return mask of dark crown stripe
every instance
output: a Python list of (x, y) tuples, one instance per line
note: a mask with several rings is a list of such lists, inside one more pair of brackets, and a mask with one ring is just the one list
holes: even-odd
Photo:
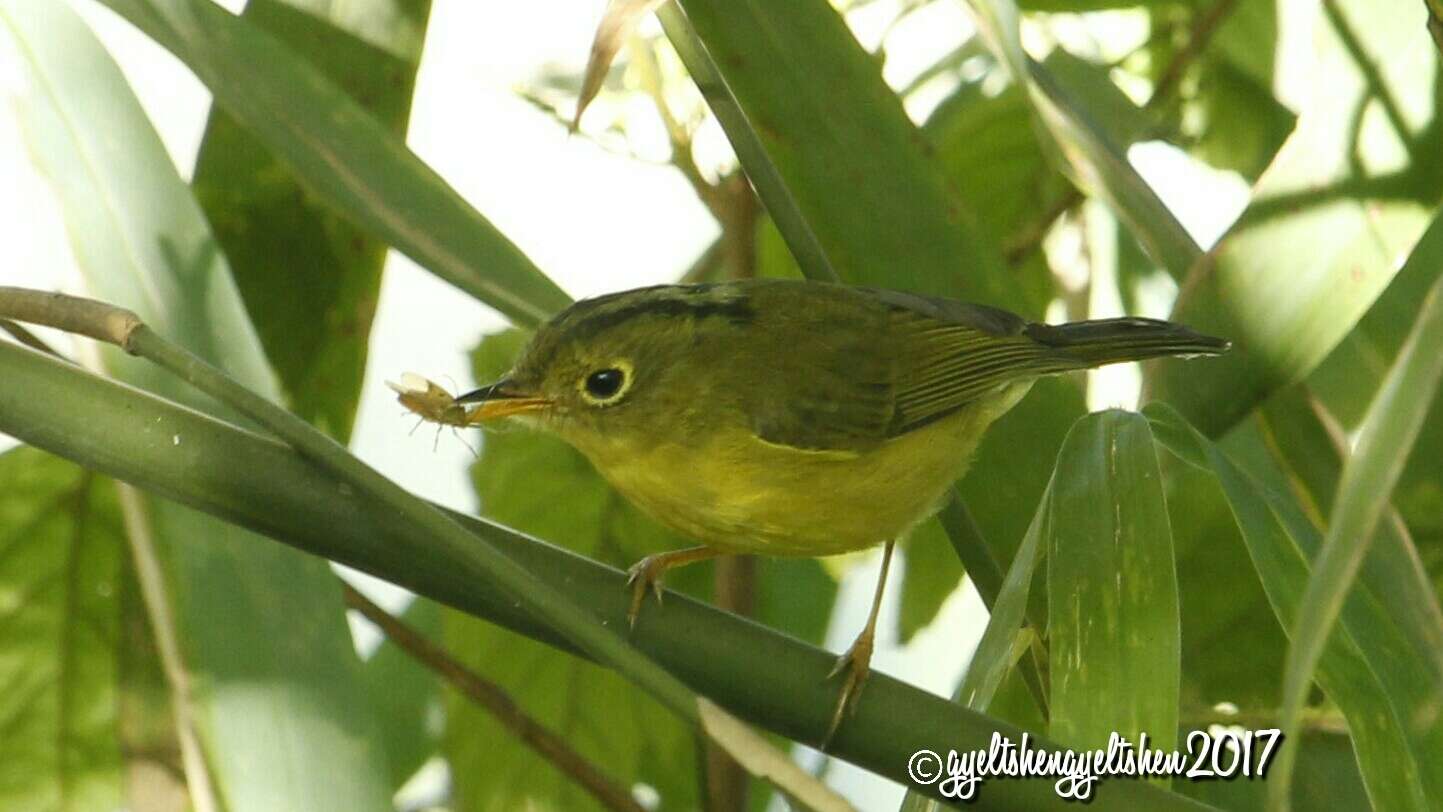
[(654, 295), (622, 296), (608, 296), (577, 303), (567, 321), (573, 322), (567, 331), (573, 338), (583, 338), (596, 335), (633, 319), (644, 316), (687, 317), (699, 320), (717, 316), (724, 317), (734, 323), (745, 324), (754, 320), (756, 313), (745, 294), (723, 298), (707, 295), (707, 288), (653, 288)]

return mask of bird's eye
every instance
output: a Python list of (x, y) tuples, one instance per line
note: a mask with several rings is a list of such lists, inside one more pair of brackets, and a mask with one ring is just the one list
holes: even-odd
[(618, 363), (618, 365), (594, 371), (588, 374), (582, 382), (582, 393), (586, 399), (595, 405), (609, 405), (619, 400), (630, 384), (629, 365)]

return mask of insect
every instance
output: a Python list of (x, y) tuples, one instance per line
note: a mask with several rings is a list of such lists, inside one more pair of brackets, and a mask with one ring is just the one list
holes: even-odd
[(456, 430), (472, 424), (471, 416), (464, 405), (457, 403), (451, 392), (438, 384), (416, 373), (408, 372), (402, 374), (400, 382), (386, 381), (386, 385), (398, 394), (397, 400), (408, 412), (420, 416), (411, 434), (423, 423), (429, 422), (437, 424), (437, 431), (433, 446), (433, 452), (439, 441), (439, 435), (443, 427), (449, 426), (458, 439), (476, 456), (476, 452)]

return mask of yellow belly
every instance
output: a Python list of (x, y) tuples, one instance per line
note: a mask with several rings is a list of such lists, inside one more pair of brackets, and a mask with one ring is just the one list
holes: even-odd
[(853, 551), (900, 537), (938, 508), (950, 487), (963, 473), (986, 427), (1024, 395), (1030, 384), (1021, 384), (939, 421), (858, 454), (802, 450), (769, 444), (750, 434), (719, 438), (701, 453), (660, 444), (642, 454), (594, 449), (588, 455), (616, 489), (659, 521), (704, 544), (731, 553), (754, 553), (777, 556), (823, 556)]

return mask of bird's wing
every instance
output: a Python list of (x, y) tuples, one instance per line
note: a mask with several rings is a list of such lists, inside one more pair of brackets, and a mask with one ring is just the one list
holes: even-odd
[(887, 429), (888, 436), (898, 436), (945, 417), (980, 398), (994, 394), (1019, 381), (1077, 366), (1058, 357), (1052, 348), (1029, 335), (1029, 323), (1013, 313), (984, 306), (893, 291), (873, 291), (891, 307), (891, 328), (899, 350), (895, 381), (893, 417)]
[(852, 332), (817, 331), (795, 334), (791, 346), (779, 348), (760, 357), (758, 369), (765, 369), (768, 385), (759, 386), (749, 399), (748, 409), (754, 433), (765, 442), (806, 451), (851, 454), (863, 452), (884, 440), (893, 414), (893, 365), (888, 352), (875, 341), (875, 329)]
[(785, 332), (801, 345), (773, 349), (761, 368), (769, 369), (768, 377), (785, 383), (758, 394), (749, 407), (756, 435), (766, 442), (812, 452), (858, 453), (952, 413), (972, 401), (1021, 378), (1037, 375), (1048, 349), (1023, 333), (1027, 323), (1019, 317), (997, 309), (891, 291), (866, 291), (866, 308), (841, 301), (817, 307), (818, 326), (800, 325)]

